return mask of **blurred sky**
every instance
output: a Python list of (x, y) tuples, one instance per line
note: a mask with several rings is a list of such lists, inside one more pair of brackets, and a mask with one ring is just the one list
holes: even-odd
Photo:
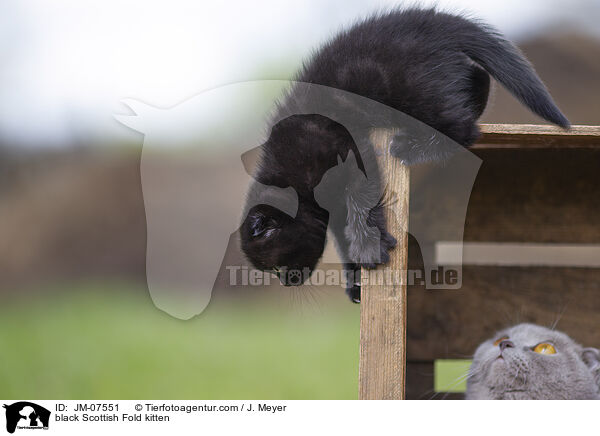
[[(119, 102), (122, 98), (135, 98), (160, 107), (172, 106), (204, 90), (241, 80), (284, 78), (281, 73), (296, 65), (319, 41), (335, 32), (339, 27), (378, 9), (404, 3), (381, 0), (299, 0), (288, 1), (266, 0), (223, 2), (115, 0), (94, 1), (70, 0), (2, 0), (0, 7), (0, 142), (17, 145), (58, 145), (71, 142), (137, 140), (135, 134), (115, 121), (111, 114), (128, 112)], [(548, 29), (574, 29), (599, 36), (600, 0), (464, 0), (426, 1), (422, 5), (437, 5), (444, 10), (468, 12), (494, 25), (513, 39), (517, 40)]]

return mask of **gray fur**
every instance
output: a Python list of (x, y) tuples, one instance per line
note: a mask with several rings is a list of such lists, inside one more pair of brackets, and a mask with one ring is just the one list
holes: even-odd
[[(498, 333), (492, 338), (481, 344), (475, 352), (467, 383), (466, 399), (600, 399), (600, 352), (593, 348), (583, 348), (564, 333), (531, 324), (520, 324)], [(539, 343), (552, 343), (556, 350), (556, 354), (538, 354), (532, 350)], [(514, 346), (501, 349), (500, 345), (494, 345), (495, 340), (507, 336)]]

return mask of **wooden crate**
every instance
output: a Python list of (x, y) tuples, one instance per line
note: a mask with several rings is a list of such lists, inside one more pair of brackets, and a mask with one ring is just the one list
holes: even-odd
[[(463, 289), (453, 291), (427, 290), (420, 286), (388, 287), (371, 285), (362, 289), (365, 296), (361, 305), (361, 344), (359, 386), (361, 399), (408, 399), (430, 398), (433, 391), (433, 363), (435, 359), (468, 358), (479, 344), (501, 328), (524, 321), (550, 326), (560, 316), (558, 327), (583, 344), (590, 346), (600, 346), (600, 268), (594, 267), (463, 265)], [(515, 242), (549, 244), (600, 244), (600, 126), (574, 126), (568, 131), (545, 125), (503, 125), (482, 125), (482, 136), (472, 149), (483, 161), (472, 192), (465, 224), (464, 242)], [(411, 268), (419, 267), (419, 247), (413, 239), (403, 238), (401, 226), (397, 235), (402, 243), (393, 251), (391, 266), (397, 269), (408, 262)], [(393, 173), (393, 189), (408, 202), (408, 170), (395, 163), (381, 163)], [(407, 212), (405, 207), (397, 205), (396, 215)], [(385, 140), (385, 133), (380, 133), (379, 140)], [(447, 398), (461, 397), (454, 394)]]

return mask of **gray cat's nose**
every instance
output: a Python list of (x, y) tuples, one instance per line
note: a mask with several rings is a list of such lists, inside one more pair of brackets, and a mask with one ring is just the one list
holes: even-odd
[(501, 351), (505, 350), (507, 348), (514, 348), (515, 346), (513, 342), (509, 340), (504, 340), (500, 342), (499, 345)]

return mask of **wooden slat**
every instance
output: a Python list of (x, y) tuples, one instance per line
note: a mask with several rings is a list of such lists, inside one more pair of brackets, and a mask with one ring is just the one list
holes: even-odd
[(464, 399), (464, 393), (438, 393), (434, 392), (434, 366), (433, 362), (416, 362), (408, 361), (406, 367), (406, 399), (411, 400), (451, 400)]
[(529, 322), (549, 326), (558, 320), (557, 329), (565, 332), (585, 346), (600, 347), (600, 269), (581, 268), (531, 267), (499, 267), (465, 266), (463, 270), (463, 286), (461, 290), (426, 290), (422, 287), (410, 286), (408, 292), (408, 306), (407, 355), (409, 360), (430, 361), (440, 358), (470, 358), (479, 344), (492, 336), (498, 330), (520, 322)]
[(540, 150), (479, 150), (475, 152), (483, 161), (473, 188), (466, 217), (464, 239), (468, 241), (499, 242), (578, 243), (600, 243), (600, 204), (596, 201), (600, 196), (600, 148), (573, 150), (554, 149)]
[[(359, 369), (359, 399), (404, 399), (406, 343), (406, 280), (401, 284), (380, 285), (363, 283), (361, 299), (360, 352)], [(390, 262), (383, 267), (398, 271), (406, 271), (408, 258), (408, 240), (409, 176), (409, 169), (397, 159), (387, 159), (387, 147), (394, 132), (390, 130), (375, 130), (371, 138), (377, 152), (379, 167), (386, 182), (387, 192), (398, 200), (391, 203), (385, 212), (389, 230), (398, 241), (398, 245), (390, 254)], [(363, 269), (363, 280), (368, 276)]]
[(521, 124), (480, 124), (482, 135), (473, 147), (474, 149), (491, 148), (600, 148), (600, 126), (574, 125), (568, 131), (557, 126), (545, 125)]
[(454, 229), (464, 227), (464, 240), (476, 242), (521, 242), (544, 243), (600, 244), (600, 202), (600, 149), (587, 149), (496, 149), (474, 150), (475, 154), (482, 159), (482, 164), (475, 180), (469, 201), (466, 217), (457, 214), (453, 199), (449, 197), (440, 198), (435, 185), (418, 183), (422, 171), (436, 171), (436, 167), (411, 169), (412, 199), (419, 205), (411, 209), (411, 219), (423, 226), (428, 224), (434, 226), (437, 235), (449, 234), (445, 240), (453, 240)]

